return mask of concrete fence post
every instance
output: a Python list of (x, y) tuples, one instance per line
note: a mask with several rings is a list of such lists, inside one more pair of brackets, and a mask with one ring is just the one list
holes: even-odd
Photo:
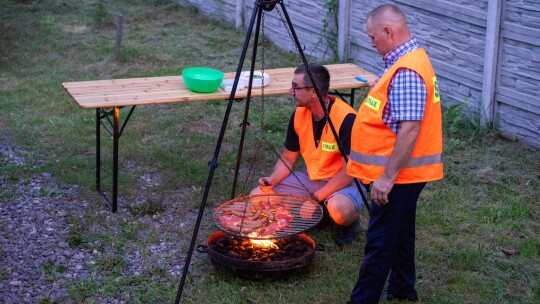
[(117, 14), (115, 20), (116, 28), (115, 47), (115, 57), (118, 61), (120, 55), (123, 26), (123, 17), (120, 13), (118, 16)]
[(338, 35), (337, 39), (338, 47), (338, 54), (340, 62), (346, 62), (349, 58), (349, 48), (350, 41), (349, 36), (350, 24), (351, 0), (339, 0), (338, 5)]
[(498, 59), (500, 32), (502, 5), (503, 0), (492, 0), (488, 2), (488, 5), (486, 31), (486, 39), (484, 55), (483, 77), (482, 86), (482, 105), (480, 115), (481, 126), (486, 126), (492, 123), (495, 110), (495, 94), (497, 75), (497, 68), (499, 64)]

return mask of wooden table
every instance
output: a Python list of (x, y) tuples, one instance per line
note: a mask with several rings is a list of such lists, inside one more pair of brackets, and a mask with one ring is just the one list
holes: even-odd
[[(70, 82), (61, 83), (63, 87), (80, 108), (96, 109), (96, 189), (104, 199), (114, 213), (117, 209), (118, 179), (118, 157), (119, 139), (135, 107), (139, 105), (198, 101), (243, 99), (248, 96), (248, 89), (237, 89), (234, 98), (230, 98), (231, 93), (220, 88), (216, 91), (211, 93), (198, 93), (190, 91), (185, 85), (181, 76), (164, 76), (162, 77), (153, 77)], [(350, 98), (350, 104), (353, 105), (355, 89), (369, 86), (376, 80), (374, 75), (355, 65), (350, 63), (342, 64), (326, 65), (331, 75), (330, 90), (342, 98), (346, 96)], [(112, 202), (101, 189), (101, 160), (100, 133), (102, 125), (113, 137), (113, 177)], [(288, 94), (293, 74), (294, 68), (265, 69), (271, 80), (270, 84), (264, 87), (264, 96)], [(124, 107), (131, 107), (128, 114), (120, 127), (120, 110)], [(261, 96), (261, 90), (255, 87), (251, 92), (251, 97)], [(225, 73), (224, 79), (234, 79), (236, 73)], [(368, 81), (362, 82), (354, 78), (358, 76)], [(341, 90), (350, 90), (349, 95), (338, 91)], [(108, 129), (107, 121), (112, 130)]]

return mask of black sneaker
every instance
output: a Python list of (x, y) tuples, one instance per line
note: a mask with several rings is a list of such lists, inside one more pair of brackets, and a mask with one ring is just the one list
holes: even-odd
[(409, 295), (397, 295), (386, 292), (383, 292), (383, 293), (380, 298), (381, 303), (382, 302), (387, 301), (402, 301), (417, 302), (418, 300), (417, 294), (416, 293)]
[(345, 245), (349, 245), (358, 240), (358, 231), (360, 227), (360, 221), (358, 220), (352, 224), (348, 226), (344, 226), (338, 225), (337, 228), (334, 238), (336, 244), (341, 246)]

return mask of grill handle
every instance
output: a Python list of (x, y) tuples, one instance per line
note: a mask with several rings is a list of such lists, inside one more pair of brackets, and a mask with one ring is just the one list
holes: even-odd
[(208, 253), (209, 251), (209, 247), (207, 245), (201, 244), (199, 245), (198, 245), (196, 249), (198, 251), (196, 252), (203, 253)]

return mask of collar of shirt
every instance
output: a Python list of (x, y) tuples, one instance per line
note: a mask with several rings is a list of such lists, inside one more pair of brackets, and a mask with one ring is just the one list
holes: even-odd
[(419, 46), (415, 38), (411, 38), (411, 39), (395, 48), (387, 53), (386, 54), (383, 58), (385, 64), (385, 68), (388, 68), (402, 56), (407, 53), (415, 49), (419, 48)]

